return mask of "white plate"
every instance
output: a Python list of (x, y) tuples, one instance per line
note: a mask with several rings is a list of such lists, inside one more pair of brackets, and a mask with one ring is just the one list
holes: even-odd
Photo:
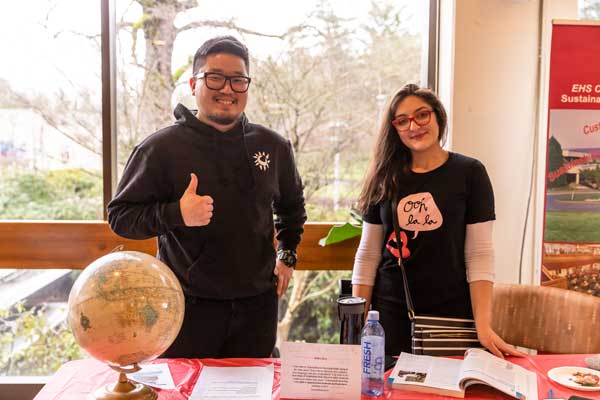
[(595, 370), (581, 367), (558, 367), (550, 370), (547, 374), (549, 378), (558, 383), (569, 388), (584, 391), (600, 391), (600, 382), (598, 386), (585, 386), (578, 383), (573, 380), (573, 374), (577, 372), (584, 373), (592, 374), (600, 378), (600, 371)]

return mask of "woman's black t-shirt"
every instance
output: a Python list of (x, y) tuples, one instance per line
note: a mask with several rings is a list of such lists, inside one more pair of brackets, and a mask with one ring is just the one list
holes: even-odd
[[(398, 219), (402, 241), (402, 252), (408, 283), (416, 313), (468, 317), (472, 316), (469, 289), (466, 276), (464, 249), (466, 225), (495, 220), (493, 188), (483, 164), (472, 158), (455, 153), (449, 153), (449, 158), (443, 165), (426, 173), (411, 173), (402, 179), (398, 200)], [(401, 272), (397, 262), (398, 251), (392, 221), (390, 199), (371, 207), (363, 217), (365, 222), (373, 224), (383, 224), (385, 241), (382, 246), (382, 259), (379, 265), (373, 290), (373, 298), (393, 303), (405, 304)]]

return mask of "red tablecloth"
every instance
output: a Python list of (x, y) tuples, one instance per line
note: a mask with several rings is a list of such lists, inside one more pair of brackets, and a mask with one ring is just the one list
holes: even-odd
[[(69, 362), (63, 365), (48, 384), (44, 386), (34, 400), (80, 400), (100, 386), (117, 380), (118, 374), (106, 366), (92, 359), (81, 360)], [(274, 364), (273, 399), (280, 399), (280, 391), (281, 365), (279, 359), (158, 359), (152, 363), (168, 363), (172, 375), (176, 386), (176, 390), (158, 390), (160, 400), (183, 400), (189, 397), (203, 366), (264, 366)], [(600, 392), (583, 392), (568, 389), (557, 384), (547, 378), (547, 371), (557, 366), (585, 366), (584, 360), (587, 355), (537, 355), (524, 358), (510, 357), (510, 361), (536, 373), (538, 377), (538, 393), (540, 399), (545, 398), (552, 387), (555, 398), (567, 398), (572, 395), (579, 395), (594, 399), (600, 399)], [(384, 395), (378, 399), (452, 399), (454, 398), (398, 390), (386, 387)], [(513, 399), (499, 392), (483, 386), (468, 388), (466, 398), (479, 399)], [(363, 396), (364, 400), (373, 399), (372, 397)]]

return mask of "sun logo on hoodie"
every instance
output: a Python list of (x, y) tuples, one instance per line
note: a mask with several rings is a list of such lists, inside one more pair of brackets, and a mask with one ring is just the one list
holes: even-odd
[(258, 152), (257, 152), (253, 155), (254, 161), (254, 165), (258, 167), (261, 171), (265, 171), (269, 168), (270, 158), (269, 154), (261, 151)]

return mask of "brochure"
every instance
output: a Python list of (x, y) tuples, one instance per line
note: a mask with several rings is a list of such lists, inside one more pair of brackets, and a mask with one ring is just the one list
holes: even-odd
[(401, 354), (388, 380), (393, 388), (464, 398), (466, 389), (472, 385), (481, 384), (490, 386), (515, 398), (530, 400), (537, 399), (537, 378), (536, 374), (508, 361), (499, 358), (482, 349), (467, 349), (463, 360), (439, 357), (416, 355), (405, 353)]

